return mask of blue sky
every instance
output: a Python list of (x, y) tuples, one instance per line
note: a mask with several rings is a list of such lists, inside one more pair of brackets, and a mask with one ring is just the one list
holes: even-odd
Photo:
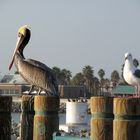
[[(11, 58), (13, 52), (15, 47), (18, 28), (24, 24), (28, 24), (31, 28), (31, 39), (28, 45), (25, 49), (24, 54), (26, 58), (32, 58), (40, 61), (44, 63), (50, 67), (57, 66), (61, 68), (65, 68), (70, 70), (73, 75), (81, 71), (85, 65), (91, 65), (95, 72), (95, 76), (100, 68), (104, 68), (107, 77), (109, 77), (111, 72), (115, 70), (121, 71), (121, 66), (124, 61), (124, 52), (131, 52), (134, 58), (140, 59), (140, 2), (137, 0), (78, 0), (40, 0), (36, 1), (32, 0), (26, 0), (22, 1), (16, 0), (11, 1), (9, 0), (0, 0), (0, 49), (1, 47), (0, 56), (0, 72), (5, 73), (9, 73), (8, 68)], [(16, 70), (14, 67), (10, 73), (12, 73)]]

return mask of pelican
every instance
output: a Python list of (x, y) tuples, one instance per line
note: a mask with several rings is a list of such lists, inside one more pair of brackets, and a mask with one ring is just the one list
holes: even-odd
[(9, 70), (12, 68), (13, 64), (14, 63), (17, 69), (17, 70), (21, 76), (25, 81), (31, 85), (31, 87), (28, 94), (32, 93), (31, 92), (34, 88), (35, 86), (38, 90), (38, 94), (42, 93), (41, 92), (41, 91), (45, 91), (47, 94), (52, 95), (57, 95), (58, 93), (58, 87), (56, 78), (53, 73), (52, 69), (47, 66), (44, 64), (36, 60), (30, 59), (25, 59), (24, 54), (23, 56), (23, 51), (25, 47), (28, 43), (30, 39), (31, 33), (31, 32), (28, 26), (27, 25), (23, 25), (25, 26), (20, 27), (18, 31), (18, 35), (17, 39), (16, 48), (15, 48), (11, 63), (10, 62), (9, 69)]

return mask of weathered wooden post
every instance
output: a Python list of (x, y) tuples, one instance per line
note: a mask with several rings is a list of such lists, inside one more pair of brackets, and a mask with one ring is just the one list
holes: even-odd
[(22, 109), (21, 116), (21, 121), (20, 136), (20, 140), (33, 140), (33, 127), (34, 111), (34, 97), (30, 95), (24, 95), (22, 96), (21, 111)]
[(59, 97), (48, 96), (38, 95), (39, 96), (35, 96), (34, 105), (35, 114), (34, 119), (34, 133), (33, 140), (52, 140), (53, 138), (53, 132), (58, 131), (59, 129), (59, 118), (58, 114), (59, 106)]
[(114, 98), (114, 112), (115, 118), (113, 122), (113, 140), (140, 140), (140, 98), (136, 98), (130, 97), (128, 98)]
[(12, 101), (12, 97), (4, 96), (0, 96), (0, 140), (11, 140), (11, 113)]
[(91, 97), (90, 103), (91, 109), (92, 118), (91, 119), (91, 140), (113, 140), (113, 117), (114, 119), (113, 110), (113, 98), (111, 97), (107, 97), (100, 96), (96, 97)]

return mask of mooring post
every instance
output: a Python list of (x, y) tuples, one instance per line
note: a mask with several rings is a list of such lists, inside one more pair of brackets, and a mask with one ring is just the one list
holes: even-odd
[(113, 140), (113, 117), (114, 119), (113, 112), (113, 98), (111, 97), (107, 97), (99, 96), (97, 97), (91, 97), (90, 104), (92, 117), (91, 120), (91, 140)]
[(21, 108), (22, 112), (21, 113), (21, 121), (20, 136), (20, 140), (33, 140), (33, 127), (34, 111), (34, 97), (30, 95), (23, 95), (22, 97)]
[(33, 140), (52, 140), (53, 138), (53, 134), (54, 132), (59, 130), (59, 118), (58, 114), (59, 108), (59, 97), (47, 96), (41, 95), (37, 95), (39, 96), (35, 96), (34, 103), (35, 116), (34, 117), (34, 130), (33, 135), (34, 133)]
[(114, 98), (114, 113), (115, 117), (113, 123), (113, 140), (140, 140), (140, 98), (137, 98), (129, 97), (127, 98)]
[(0, 140), (11, 140), (11, 113), (12, 101), (12, 97), (4, 96), (0, 96)]

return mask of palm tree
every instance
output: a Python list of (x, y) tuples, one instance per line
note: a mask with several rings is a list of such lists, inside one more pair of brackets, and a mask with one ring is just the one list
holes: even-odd
[(100, 78), (100, 80), (104, 78), (105, 72), (103, 69), (100, 69), (98, 72), (98, 74)]
[(100, 83), (101, 91), (102, 91), (104, 83), (104, 79), (105, 71), (102, 69), (101, 68), (98, 72), (98, 74), (100, 78)]
[(114, 70), (111, 74), (111, 81), (112, 81), (114, 86), (119, 82), (120, 78), (118, 71)]
[(55, 66), (52, 68), (52, 69), (58, 80), (58, 83), (61, 84), (65, 85), (70, 84), (70, 79), (72, 76), (70, 71), (66, 69), (62, 69), (62, 70), (59, 68)]
[(107, 91), (108, 91), (108, 90), (110, 86), (110, 81), (107, 77), (105, 80), (104, 78), (104, 86)]
[(57, 78), (58, 82), (58, 84), (61, 84), (61, 71), (59, 67), (53, 66), (55, 67), (52, 67), (53, 72)]
[(70, 71), (66, 69), (62, 69), (61, 71), (61, 75), (63, 78), (63, 84), (67, 85), (70, 84), (70, 79), (72, 76), (71, 72)]
[(93, 80), (94, 75), (93, 74), (94, 72), (91, 66), (89, 65), (85, 66), (82, 70), (82, 71), (85, 81), (85, 85), (90, 93), (92, 92)]
[(93, 91), (94, 95), (98, 95), (98, 94), (100, 90), (100, 83), (98, 78), (96, 77), (94, 77), (93, 80), (94, 84), (93, 82)]
[(78, 73), (72, 78), (71, 83), (73, 85), (84, 85), (84, 77), (82, 73), (80, 73), (82, 72)]

